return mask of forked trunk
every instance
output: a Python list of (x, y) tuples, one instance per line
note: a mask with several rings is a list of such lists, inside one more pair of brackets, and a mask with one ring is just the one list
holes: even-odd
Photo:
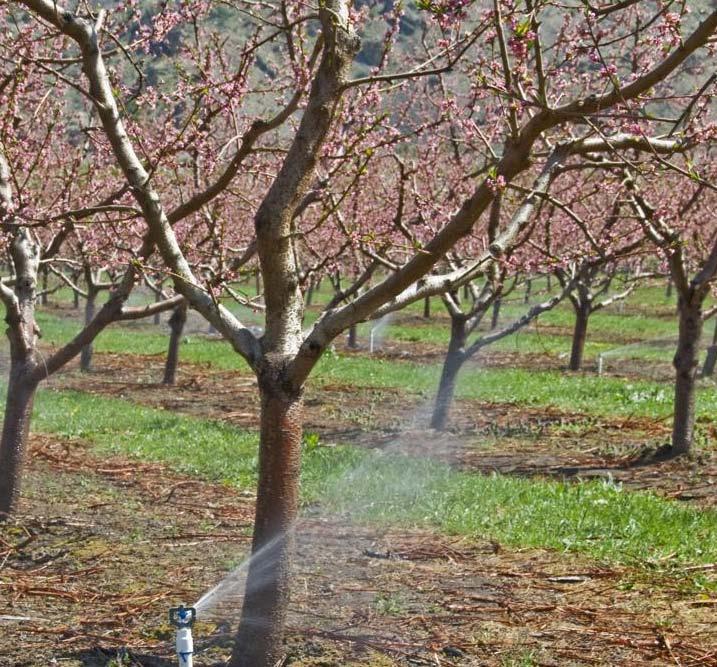
[(573, 334), (570, 360), (568, 368), (572, 371), (577, 371), (581, 369), (583, 360), (587, 332), (590, 313), (590, 308), (589, 304), (582, 304), (574, 308), (575, 312), (575, 322)]
[(277, 373), (272, 373), (274, 379), (260, 377), (261, 420), (257, 501), (251, 558), (248, 573), (241, 620), (229, 667), (274, 667), (279, 664), (283, 650), (282, 640), (290, 591), (290, 573), (293, 545), (293, 528), (297, 516), (302, 428), (302, 393), (287, 393)]
[(680, 455), (689, 453), (693, 442), (695, 417), (695, 396), (699, 349), (703, 326), (701, 314), (701, 303), (695, 304), (685, 303), (681, 297), (679, 303), (679, 332), (677, 349), (673, 361), (676, 374), (673, 429), (672, 436), (672, 454)]
[(19, 495), (24, 457), (28, 436), (36, 385), (27, 379), (30, 368), (26, 362), (12, 360), (6, 400), (2, 433), (0, 444), (0, 506), (0, 521), (12, 513)]
[(454, 397), (457, 378), (459, 372), (465, 360), (466, 324), (465, 318), (453, 316), (451, 324), (451, 335), (448, 350), (444, 362), (431, 421), (431, 428), (438, 430), (445, 430), (448, 416)]
[[(89, 324), (95, 316), (97, 291), (88, 288), (85, 310), (85, 327)], [(80, 360), (80, 369), (85, 372), (90, 371), (91, 369), (93, 353), (93, 344), (89, 344), (82, 348)]]
[(169, 320), (170, 334), (168, 351), (164, 371), (163, 384), (172, 386), (175, 382), (179, 356), (179, 350), (180, 344), (187, 318), (187, 305), (184, 301), (173, 309), (173, 312)]

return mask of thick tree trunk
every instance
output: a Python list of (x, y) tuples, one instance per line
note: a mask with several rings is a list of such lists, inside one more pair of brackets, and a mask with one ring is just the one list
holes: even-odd
[(357, 327), (354, 323), (349, 329), (348, 336), (348, 340), (347, 344), (350, 349), (358, 349), (357, 334)]
[(430, 297), (425, 297), (424, 301), (423, 316), (424, 319), (430, 319), (431, 315), (431, 302)]
[(0, 521), (12, 513), (20, 493), (20, 484), (36, 386), (25, 378), (30, 368), (24, 361), (12, 361), (6, 399), (2, 435), (0, 443), (0, 505)]
[(590, 312), (590, 304), (583, 304), (577, 307), (574, 306), (575, 314), (575, 322), (573, 334), (570, 360), (569, 365), (569, 370), (573, 371), (577, 371), (581, 369), (582, 365)]
[(708, 349), (702, 372), (702, 375), (706, 377), (710, 377), (714, 374), (715, 366), (717, 362), (717, 316), (715, 319), (715, 324), (713, 332), (712, 344)]
[(491, 325), (491, 329), (496, 329), (498, 325), (500, 316), (501, 303), (501, 299), (499, 298), (494, 301), (492, 309)]
[(187, 318), (187, 307), (186, 302), (183, 302), (175, 307), (169, 320), (170, 334), (168, 351), (164, 371), (163, 384), (172, 386), (175, 382), (179, 356), (179, 350), (180, 344)]
[[(97, 292), (89, 287), (88, 289), (85, 307), (85, 327), (89, 324), (95, 316)], [(91, 370), (93, 352), (93, 344), (84, 346), (81, 352), (80, 363), (80, 371), (87, 372)]]
[(280, 663), (283, 651), (282, 640), (290, 589), (290, 573), (293, 544), (293, 528), (297, 516), (302, 428), (302, 393), (286, 393), (278, 372), (273, 374), (275, 379), (260, 378), (261, 408), (261, 426), (257, 501), (251, 560), (249, 567), (241, 619), (229, 667), (274, 667)]
[(678, 345), (673, 361), (676, 374), (673, 429), (672, 438), (672, 454), (680, 455), (689, 453), (693, 442), (695, 417), (695, 396), (699, 349), (703, 326), (701, 310), (701, 303), (695, 304), (686, 303), (681, 296), (679, 302), (679, 328)]
[(448, 350), (445, 358), (431, 421), (431, 428), (438, 430), (445, 430), (449, 412), (454, 398), (457, 376), (465, 360), (466, 322), (465, 318), (453, 316), (451, 324), (451, 335)]

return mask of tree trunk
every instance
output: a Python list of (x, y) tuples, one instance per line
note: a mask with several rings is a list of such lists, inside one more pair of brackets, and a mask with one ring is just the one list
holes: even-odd
[(42, 283), (41, 292), (41, 305), (46, 306), (48, 303), (48, 296), (47, 292), (48, 288), (48, 270), (46, 265), (41, 268), (41, 285)]
[(169, 346), (166, 360), (163, 380), (163, 384), (172, 386), (175, 382), (179, 356), (179, 348), (183, 332), (187, 319), (187, 305), (184, 301), (175, 307), (169, 320), (170, 332)]
[(582, 304), (579, 306), (574, 306), (575, 314), (575, 321), (569, 366), (569, 370), (573, 371), (577, 371), (581, 369), (582, 365), (590, 312), (590, 304)]
[[(154, 325), (161, 325), (161, 313), (157, 312), (153, 317), (153, 321)], [(160, 290), (154, 290), (155, 298), (155, 303), (159, 303), (162, 299), (162, 295)], [(171, 328), (171, 321), (170, 326)]]
[(313, 298), (314, 294), (314, 281), (312, 278), (309, 282), (306, 295), (306, 308), (312, 305)]
[[(85, 327), (89, 324), (95, 316), (97, 291), (90, 288), (88, 288), (87, 297), (85, 307)], [(80, 371), (87, 372), (91, 370), (93, 352), (93, 345), (89, 344), (82, 348), (80, 362)]]
[(668, 279), (667, 285), (666, 288), (666, 298), (670, 299), (672, 297), (673, 287), (673, 283), (672, 279)]
[(527, 279), (526, 286), (524, 297), (524, 304), (528, 304), (530, 301), (530, 299), (532, 291), (532, 281)]
[(25, 451), (28, 437), (36, 386), (25, 378), (29, 368), (26, 362), (12, 360), (5, 407), (2, 435), (0, 443), (0, 496), (0, 522), (14, 511), (20, 491), (20, 485)]
[(288, 394), (280, 372), (273, 372), (273, 379), (259, 378), (261, 401), (261, 425), (257, 500), (251, 559), (249, 566), (241, 619), (229, 667), (274, 667), (280, 662), (283, 651), (282, 640), (290, 589), (290, 573), (293, 544), (293, 527), (297, 517), (303, 404), (301, 392)]
[(357, 334), (357, 327), (354, 323), (349, 329), (348, 336), (348, 340), (347, 344), (350, 349), (358, 349)]
[(425, 297), (424, 301), (423, 316), (424, 319), (430, 319), (431, 315), (431, 302), (430, 297)]
[(452, 316), (451, 335), (447, 352), (444, 362), (438, 390), (431, 420), (431, 428), (438, 430), (445, 430), (448, 416), (454, 397), (457, 375), (465, 360), (466, 324), (465, 318)]
[(676, 373), (672, 443), (672, 452), (675, 456), (689, 453), (693, 442), (695, 415), (695, 394), (700, 340), (702, 335), (703, 325), (701, 314), (701, 302), (696, 304), (686, 303), (684, 299), (679, 297), (679, 329), (678, 344), (673, 363)]
[(491, 325), (491, 329), (496, 329), (498, 325), (499, 321), (501, 305), (501, 299), (499, 298), (494, 301), (492, 309)]
[(546, 285), (547, 289), (547, 291), (550, 295), (552, 292), (552, 279), (551, 281), (552, 276), (551, 275), (547, 275)]
[(79, 301), (80, 297), (79, 293), (75, 290), (73, 290), (73, 306), (75, 310), (79, 309)]
[(715, 324), (711, 346), (707, 349), (707, 354), (703, 368), (702, 375), (706, 377), (711, 377), (714, 373), (715, 366), (717, 362), (717, 318), (715, 318)]

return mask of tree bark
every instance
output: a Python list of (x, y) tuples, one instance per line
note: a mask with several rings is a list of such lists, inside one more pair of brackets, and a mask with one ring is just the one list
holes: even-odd
[(666, 298), (670, 299), (672, 297), (673, 287), (673, 283), (672, 279), (668, 279), (666, 289), (666, 295), (665, 293)]
[(430, 319), (431, 315), (431, 301), (430, 297), (425, 297), (424, 301), (423, 316), (424, 319)]
[(170, 334), (168, 351), (165, 366), (163, 380), (163, 384), (172, 386), (175, 382), (179, 356), (179, 348), (183, 332), (187, 319), (187, 303), (184, 301), (175, 307), (169, 320)]
[(675, 456), (689, 453), (693, 444), (695, 415), (695, 396), (699, 349), (703, 326), (701, 307), (701, 300), (697, 303), (691, 303), (680, 296), (678, 304), (679, 308), (679, 328), (678, 345), (673, 361), (676, 374), (672, 444), (672, 452)]
[(529, 304), (532, 291), (532, 280), (527, 280), (526, 285), (526, 287), (524, 297), (524, 304)]
[(31, 367), (26, 361), (12, 359), (4, 415), (3, 427), (0, 445), (0, 502), (0, 522), (14, 511), (20, 492), (21, 479), (24, 459), (28, 436), (36, 385), (27, 380), (26, 376)]
[(582, 366), (585, 345), (589, 319), (591, 310), (589, 304), (582, 303), (578, 306), (574, 305), (575, 315), (575, 321), (569, 366), (569, 370), (574, 371), (580, 370)]
[(451, 334), (448, 348), (444, 362), (440, 381), (431, 421), (431, 428), (441, 431), (445, 430), (449, 412), (454, 398), (457, 376), (465, 360), (465, 346), (467, 334), (466, 329), (466, 318), (462, 316), (451, 316)]
[(251, 559), (249, 566), (241, 619), (229, 667), (273, 667), (280, 662), (283, 651), (282, 639), (290, 590), (290, 574), (293, 545), (293, 527), (297, 517), (303, 408), (301, 392), (286, 391), (279, 372), (271, 372), (272, 378), (263, 377), (259, 380), (261, 399), (261, 427), (257, 500)]
[[(89, 324), (95, 316), (97, 291), (88, 286), (87, 297), (85, 307), (85, 327)], [(93, 353), (93, 344), (88, 344), (81, 350), (80, 365), (81, 371), (86, 372), (90, 371), (91, 369)]]

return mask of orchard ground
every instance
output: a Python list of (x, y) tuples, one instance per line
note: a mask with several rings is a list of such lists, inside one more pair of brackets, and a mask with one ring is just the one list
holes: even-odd
[[(374, 354), (367, 351), (370, 324), (359, 329), (360, 350), (347, 350), (342, 343), (325, 358), (306, 398), (307, 419), (296, 576), (285, 665), (305, 666), (360, 665), (717, 665), (717, 502), (716, 393), (711, 379), (700, 381), (698, 448), (692, 460), (660, 461), (659, 450), (670, 438), (670, 339), (676, 328), (673, 303), (659, 284), (639, 291), (625, 306), (594, 315), (589, 327), (586, 372), (565, 372), (572, 313), (567, 306), (542, 317), (534, 327), (493, 347), (462, 373), (449, 433), (437, 434), (426, 427), (449, 327), (435, 301), (431, 320), (423, 320), (418, 306), (374, 330)], [(172, 638), (165, 620), (169, 605), (193, 601), (240, 563), (249, 546), (256, 461), (257, 392), (253, 378), (226, 345), (200, 330), (186, 333), (177, 387), (159, 386), (167, 334), (156, 326), (116, 327), (99, 337), (94, 372), (84, 375), (70, 368), (41, 392), (36, 403), (30, 465), (18, 518), (0, 529), (0, 621), (4, 634), (0, 665), (170, 665)], [(236, 600), (229, 599), (197, 625), (197, 666), (219, 664), (228, 654)], [(62, 302), (46, 309), (40, 320), (48, 347), (77, 326), (78, 313)], [(505, 320), (523, 308), (521, 295), (502, 307)], [(596, 355), (605, 354), (606, 374), (595, 375)]]

